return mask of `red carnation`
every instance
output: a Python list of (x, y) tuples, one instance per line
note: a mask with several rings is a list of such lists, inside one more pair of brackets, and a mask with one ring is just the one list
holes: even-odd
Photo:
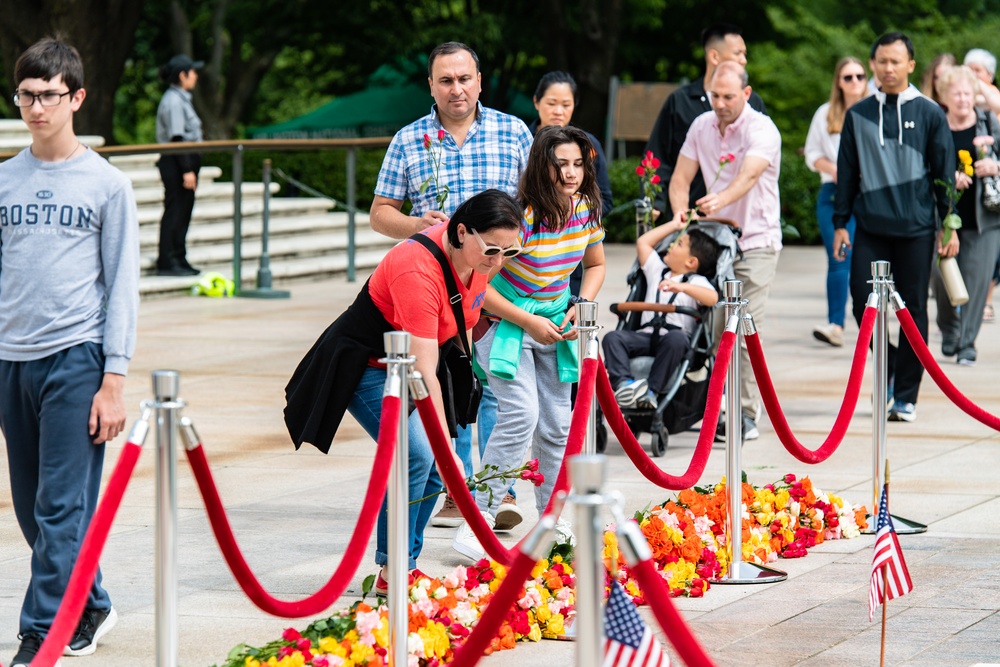
[(446, 134), (444, 129), (439, 129), (438, 132), (438, 140), (442, 142)]

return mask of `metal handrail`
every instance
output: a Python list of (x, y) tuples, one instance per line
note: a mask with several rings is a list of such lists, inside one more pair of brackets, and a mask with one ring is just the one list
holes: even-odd
[[(392, 137), (373, 137), (350, 139), (267, 139), (245, 140), (218, 140), (195, 142), (175, 142), (160, 144), (145, 144), (121, 146), (102, 146), (92, 150), (106, 157), (149, 154), (203, 153), (217, 152), (233, 153), (232, 177), (234, 186), (233, 203), (234, 212), (233, 257), (233, 278), (235, 295), (239, 295), (241, 290), (242, 203), (243, 155), (248, 150), (268, 152), (307, 152), (341, 148), (347, 150), (346, 163), (348, 230), (348, 252), (347, 277), (349, 282), (355, 282), (355, 256), (356, 252), (355, 229), (356, 201), (356, 149), (387, 147)], [(14, 157), (19, 151), (0, 151), (0, 161)]]

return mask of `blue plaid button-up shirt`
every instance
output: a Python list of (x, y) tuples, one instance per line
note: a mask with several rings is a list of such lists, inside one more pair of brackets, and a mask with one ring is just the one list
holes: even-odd
[[(465, 200), (487, 189), (496, 188), (515, 196), (519, 178), (527, 163), (533, 135), (519, 118), (477, 104), (477, 116), (460, 149), (449, 133), (444, 138), (439, 181), (450, 188), (442, 211), (450, 217)], [(419, 216), (436, 206), (437, 189), (432, 181), (424, 192), (420, 193), (420, 186), (434, 173), (428, 152), (424, 147), (424, 134), (429, 135), (436, 148), (438, 132), (442, 127), (434, 107), (431, 113), (403, 128), (394, 136), (383, 162), (374, 193), (379, 196), (401, 201), (410, 200), (412, 204), (411, 216)]]

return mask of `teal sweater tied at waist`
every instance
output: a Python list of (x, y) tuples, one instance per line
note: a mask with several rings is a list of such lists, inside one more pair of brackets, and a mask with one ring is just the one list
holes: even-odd
[[(490, 352), (489, 363), (490, 373), (502, 379), (512, 380), (516, 375), (520, 359), (524, 330), (517, 325), (506, 320), (500, 320)], [(545, 317), (552, 321), (556, 326), (560, 326), (566, 313), (570, 294), (568, 287), (554, 300), (540, 300), (520, 295), (512, 285), (501, 275), (497, 275), (490, 283), (499, 293), (513, 304), (529, 313)], [(579, 374), (577, 340), (556, 342), (557, 364), (560, 382), (577, 382)]]

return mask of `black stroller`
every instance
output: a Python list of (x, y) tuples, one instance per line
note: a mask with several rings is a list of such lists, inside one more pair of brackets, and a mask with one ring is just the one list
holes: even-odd
[[(709, 382), (714, 362), (713, 308), (689, 308), (664, 304), (649, 304), (644, 301), (647, 289), (646, 278), (636, 260), (627, 278), (630, 288), (626, 302), (611, 304), (610, 309), (619, 319), (616, 329), (639, 330), (642, 312), (655, 310), (655, 317), (644, 326), (664, 327), (666, 313), (677, 312), (692, 316), (696, 323), (691, 336), (691, 345), (683, 360), (670, 377), (654, 408), (638, 407), (623, 409), (622, 414), (635, 436), (648, 431), (651, 435), (651, 454), (659, 458), (665, 452), (669, 435), (685, 431), (701, 420), (704, 414)], [(733, 222), (724, 220), (699, 220), (697, 228), (712, 237), (720, 247), (714, 284), (720, 292), (725, 281), (735, 279), (733, 264), (740, 252), (737, 242), (741, 231)], [(631, 358), (632, 375), (637, 379), (648, 377), (653, 361), (652, 355)], [(607, 427), (599, 417), (596, 432), (596, 447), (599, 452), (605, 451), (607, 440)], [(662, 256), (670, 244), (680, 234), (672, 234), (657, 245), (656, 252)]]

